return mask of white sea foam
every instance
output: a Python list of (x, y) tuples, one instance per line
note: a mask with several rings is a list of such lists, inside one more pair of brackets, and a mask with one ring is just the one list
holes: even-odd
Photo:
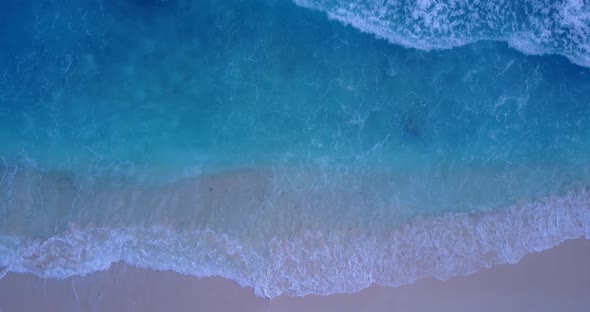
[(300, 6), (326, 12), (329, 17), (399, 45), (424, 50), (452, 48), (481, 40), (491, 40), (504, 41), (514, 48), (528, 54), (561, 54), (580, 66), (590, 67), (590, 4), (582, 0), (534, 0), (512, 1), (501, 0), (483, 1), (455, 0), (451, 1), (431, 0), (409, 1), (345, 0), (292, 0)]
[(4, 271), (31, 273), (44, 278), (64, 278), (107, 269), (114, 262), (123, 261), (136, 266), (158, 270), (170, 270), (199, 277), (221, 276), (255, 288), (256, 295), (273, 298), (283, 293), (291, 295), (326, 294), (358, 291), (374, 283), (392, 286), (403, 285), (424, 277), (434, 277), (440, 279), (469, 274), (498, 263), (515, 263), (529, 253), (550, 248), (568, 239), (583, 237), (590, 239), (590, 191), (581, 191), (538, 201), (518, 204), (504, 210), (470, 214), (451, 214), (441, 217), (420, 219), (381, 233), (374, 233), (367, 229), (358, 228), (343, 232), (326, 230), (302, 231), (287, 238), (276, 237), (254, 243), (208, 229), (181, 231), (163, 226), (118, 228), (79, 228), (73, 225), (66, 232), (42, 241), (8, 236), (0, 237), (0, 267), (5, 267)]

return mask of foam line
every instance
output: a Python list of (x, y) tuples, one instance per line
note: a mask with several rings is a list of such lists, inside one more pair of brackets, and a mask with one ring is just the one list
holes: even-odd
[(73, 225), (65, 232), (43, 241), (11, 237), (0, 237), (0, 265), (7, 266), (6, 271), (31, 273), (44, 278), (65, 278), (108, 269), (113, 262), (124, 261), (135, 266), (157, 270), (171, 270), (196, 277), (221, 276), (254, 288), (257, 295), (272, 298), (284, 293), (289, 295), (328, 294), (359, 291), (373, 283), (391, 286), (403, 285), (425, 277), (443, 279), (470, 274), (494, 264), (519, 262), (525, 255), (553, 247), (568, 239), (583, 237), (590, 239), (590, 192), (585, 190), (538, 201), (517, 204), (505, 210), (465, 214), (451, 214), (440, 217), (422, 219), (379, 233), (363, 228), (351, 229), (347, 232), (336, 232), (325, 229), (296, 233), (288, 238), (275, 237), (255, 242), (246, 242), (237, 237), (207, 229), (183, 231), (164, 226), (116, 228), (92, 227), (82, 229)]

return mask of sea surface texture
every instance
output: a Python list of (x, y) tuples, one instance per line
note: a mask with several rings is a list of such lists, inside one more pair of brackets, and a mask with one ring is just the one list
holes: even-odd
[(442, 279), (468, 274), (497, 263), (515, 263), (527, 254), (554, 246), (567, 239), (590, 235), (590, 2), (585, 0), (389, 0), (5, 0), (0, 2), (0, 277), (9, 272), (28, 272), (44, 278), (63, 278), (105, 270), (115, 261), (158, 270), (170, 270), (194, 276), (222, 276), (254, 289), (258, 296), (325, 294), (357, 291), (375, 283), (396, 287), (427, 276)]

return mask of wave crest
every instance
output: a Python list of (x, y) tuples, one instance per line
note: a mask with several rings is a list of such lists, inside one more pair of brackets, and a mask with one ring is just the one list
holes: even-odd
[(482, 40), (506, 41), (510, 46), (528, 54), (558, 54), (581, 66), (590, 67), (590, 4), (582, 0), (537, 0), (507, 1), (503, 0), (481, 1), (455, 0), (451, 1), (437, 0), (402, 1), (350, 0), (292, 0), (300, 6), (326, 12), (330, 18), (337, 20), (395, 44), (423, 50), (446, 49), (471, 43)]

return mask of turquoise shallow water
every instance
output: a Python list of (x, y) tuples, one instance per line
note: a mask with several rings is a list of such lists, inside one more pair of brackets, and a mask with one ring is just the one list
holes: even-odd
[[(171, 269), (196, 276), (221, 275), (255, 287), (259, 295), (327, 293), (357, 290), (374, 281), (395, 286), (423, 276), (447, 277), (470, 272), (493, 263), (515, 261), (530, 251), (546, 248), (565, 239), (588, 234), (588, 207), (585, 190), (590, 182), (590, 61), (590, 7), (579, 1), (512, 2), (508, 3), (441, 2), (309, 1), (264, 0), (241, 1), (123, 0), (101, 1), (8, 1), (0, 9), (0, 267), (54, 278), (87, 273), (119, 260), (156, 269)], [(466, 243), (461, 248), (443, 244), (443, 240)]]

